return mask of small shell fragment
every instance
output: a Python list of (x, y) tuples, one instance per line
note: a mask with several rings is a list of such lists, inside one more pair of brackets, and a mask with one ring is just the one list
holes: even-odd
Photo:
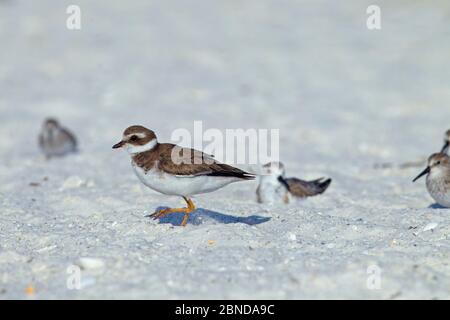
[(426, 225), (423, 229), (424, 232), (427, 231), (435, 229), (438, 225), (438, 223), (430, 223)]
[(85, 270), (94, 269), (98, 269), (103, 268), (105, 264), (104, 264), (103, 260), (97, 258), (85, 257), (81, 257), (76, 264), (81, 268)]

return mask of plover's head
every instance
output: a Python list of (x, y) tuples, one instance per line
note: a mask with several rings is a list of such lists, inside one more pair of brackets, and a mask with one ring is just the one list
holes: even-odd
[(284, 163), (274, 161), (266, 164), (262, 167), (262, 176), (260, 176), (264, 179), (276, 180), (282, 184), (289, 190), (289, 186), (284, 177), (285, 175), (285, 168), (283, 164)]
[(432, 155), (431, 155), (428, 160), (428, 166), (412, 181), (414, 182), (423, 176), (428, 174), (429, 175), (433, 177), (440, 177), (446, 175), (448, 175), (450, 171), (450, 158), (447, 154), (441, 153), (436, 153)]
[(442, 149), (441, 153), (445, 153), (447, 154), (449, 150), (450, 146), (450, 129), (448, 130), (447, 130), (444, 136), (444, 145)]
[(157, 139), (155, 133), (151, 130), (138, 125), (128, 127), (124, 132), (123, 136), (121, 141), (113, 146), (113, 149), (125, 147), (130, 154), (134, 154), (143, 152), (148, 151), (154, 148), (158, 144)]

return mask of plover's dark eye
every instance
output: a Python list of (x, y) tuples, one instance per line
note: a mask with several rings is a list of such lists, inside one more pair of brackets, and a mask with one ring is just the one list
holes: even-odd
[(439, 161), (435, 164), (440, 165), (442, 163)]
[(130, 141), (137, 141), (138, 139), (139, 138), (135, 135), (133, 135), (132, 137), (131, 135)]

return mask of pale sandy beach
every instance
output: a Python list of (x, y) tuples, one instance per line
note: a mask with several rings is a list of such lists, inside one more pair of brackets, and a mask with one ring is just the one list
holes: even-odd
[[(417, 161), (441, 149), (444, 130), (450, 129), (450, 29), (450, 6), (448, 1), (377, 1), (382, 11), (382, 30), (369, 31), (366, 27), (368, 1), (229, 0), (225, 1), (75, 1), (82, 10), (82, 30), (71, 31), (66, 28), (66, 1), (50, 1), (0, 0), (0, 299), (317, 299), (450, 299), (450, 209), (438, 208), (427, 193), (424, 180), (412, 184), (412, 180), (423, 168), (374, 170), (375, 163)], [(111, 149), (127, 126), (140, 123), (156, 131), (160, 140), (168, 142), (175, 128), (192, 129), (195, 120), (201, 120), (205, 129), (250, 128), (280, 129), (280, 153), (289, 175), (309, 179), (325, 176), (334, 179), (328, 191), (320, 197), (269, 207), (256, 203), (256, 182), (243, 182), (194, 198), (199, 208), (185, 228), (179, 227), (181, 215), (164, 218), (159, 222), (145, 217), (159, 207), (185, 205), (180, 198), (164, 196), (142, 186), (132, 171), (127, 153)], [(42, 119), (53, 115), (77, 134), (81, 152), (69, 157), (45, 161), (36, 144)], [(71, 290), (67, 285), (71, 266), (79, 264), (82, 257), (94, 258), (81, 271), (81, 290)], [(380, 271), (379, 288), (372, 288), (367, 269)]]

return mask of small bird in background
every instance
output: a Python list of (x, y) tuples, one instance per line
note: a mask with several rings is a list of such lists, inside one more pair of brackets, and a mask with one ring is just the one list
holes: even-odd
[(426, 174), (426, 183), (427, 189), (432, 198), (440, 205), (444, 207), (450, 207), (450, 158), (447, 154), (443, 153), (435, 153), (429, 157), (428, 162), (428, 166), (412, 181), (414, 182)]
[(444, 145), (441, 151), (441, 153), (443, 153), (448, 154), (448, 153), (450, 146), (450, 129), (448, 130), (447, 130), (444, 136)]
[(70, 153), (77, 151), (77, 141), (73, 133), (72, 133), (67, 129), (61, 126), (57, 120), (53, 118), (47, 118), (43, 123), (41, 131), (39, 135), (39, 146), (42, 152), (43, 152), (47, 159), (54, 157), (59, 157), (64, 156)]
[(197, 150), (182, 147), (168, 143), (159, 143), (154, 132), (142, 126), (135, 125), (127, 128), (124, 132), (121, 141), (113, 146), (113, 149), (125, 148), (131, 156), (131, 163), (135, 173), (143, 184), (156, 191), (166, 195), (174, 195), (182, 197), (187, 204), (187, 208), (170, 208), (157, 211), (151, 215), (155, 220), (172, 213), (183, 212), (184, 216), (181, 226), (185, 226), (190, 215), (196, 208), (190, 196), (214, 191), (234, 182), (250, 180), (254, 180), (254, 175), (231, 166), (214, 161), (213, 157)]
[(259, 184), (256, 191), (258, 203), (266, 203), (270, 204), (282, 202), (289, 203), (291, 195), (298, 198), (305, 198), (321, 194), (328, 188), (332, 180), (322, 178), (311, 181), (306, 181), (296, 178), (285, 178), (285, 166), (280, 162), (271, 162), (263, 165), (263, 172), (259, 179)]

